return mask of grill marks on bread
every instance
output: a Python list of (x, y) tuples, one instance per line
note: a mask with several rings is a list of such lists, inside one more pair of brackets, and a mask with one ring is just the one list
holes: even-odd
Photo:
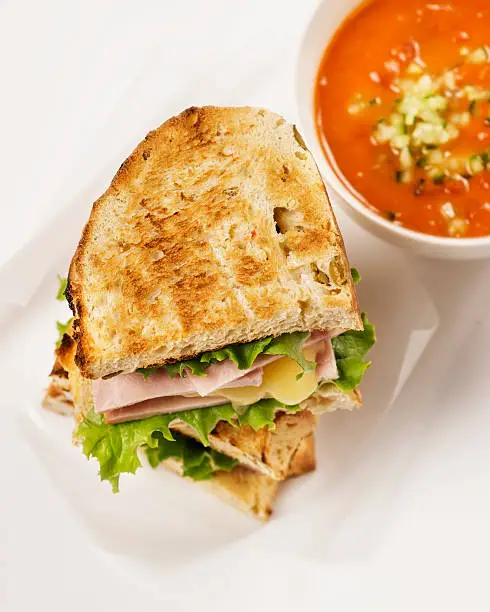
[(275, 114), (257, 108), (191, 108), (150, 133), (122, 166), (106, 193), (96, 202), (70, 268), (68, 293), (77, 314), (77, 363), (83, 375), (92, 378), (183, 358), (235, 342), (245, 342), (272, 334), (331, 327), (361, 327), (355, 294), (347, 272), (342, 287), (335, 293), (310, 270), (312, 262), (325, 274), (334, 256), (348, 272), (342, 242), (319, 174), (311, 157), (296, 140), (293, 128)]

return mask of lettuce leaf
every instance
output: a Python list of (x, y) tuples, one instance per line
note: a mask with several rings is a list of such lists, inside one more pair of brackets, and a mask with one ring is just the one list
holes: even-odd
[(220, 350), (203, 353), (200, 358), (201, 362), (208, 364), (219, 362), (229, 358), (237, 365), (239, 369), (244, 370), (250, 368), (256, 359), (272, 341), (271, 336), (263, 339), (247, 343), (231, 345)]
[[(240, 370), (245, 370), (250, 368), (260, 354), (279, 355), (287, 356), (297, 362), (306, 373), (315, 370), (316, 364), (305, 359), (303, 353), (303, 347), (305, 340), (309, 337), (309, 333), (298, 333), (284, 334), (276, 338), (270, 337), (247, 343), (231, 345), (216, 351), (206, 352), (193, 359), (160, 366), (173, 378), (177, 375), (182, 376), (188, 371), (195, 375), (205, 376), (207, 367), (214, 363), (220, 362), (226, 359), (232, 360)], [(146, 378), (160, 368), (155, 366), (147, 368), (140, 368), (136, 370)]]
[(56, 299), (60, 301), (64, 301), (66, 298), (65, 293), (67, 286), (67, 278), (62, 276), (58, 274), (57, 277), (59, 282), (59, 286), (58, 291), (56, 297)]
[(351, 274), (353, 281), (353, 282), (355, 285), (359, 283), (361, 280), (361, 276), (359, 272), (356, 268), (351, 268)]
[[(309, 333), (296, 332), (296, 333), (285, 334), (273, 339), (271, 343), (264, 352), (265, 354), (276, 355), (285, 355), (296, 362), (303, 370), (303, 372), (309, 372), (314, 371), (316, 367), (316, 363), (305, 359), (303, 351), (303, 347), (305, 340), (309, 337)], [(299, 373), (296, 378), (300, 378), (303, 374)]]
[(256, 431), (265, 427), (272, 431), (275, 427), (275, 413), (279, 410), (285, 411), (291, 413), (295, 413), (301, 410), (300, 405), (292, 405), (288, 406), (272, 398), (261, 400), (247, 407), (246, 411), (238, 415), (240, 425), (248, 424)]
[(206, 480), (212, 478), (217, 471), (231, 471), (239, 462), (212, 449), (208, 449), (198, 442), (175, 432), (175, 440), (172, 442), (166, 440), (161, 434), (157, 433), (153, 436), (157, 441), (157, 447), (147, 447), (146, 454), (150, 464), (154, 469), (164, 460), (170, 458), (174, 458), (182, 462), (183, 470), (183, 475), (191, 478), (197, 481)]
[[(119, 488), (119, 477), (121, 473), (134, 473), (141, 465), (137, 452), (140, 447), (145, 447), (151, 464), (161, 453), (165, 458), (165, 453), (173, 452), (169, 446), (175, 444), (180, 435), (170, 431), (170, 424), (176, 420), (182, 420), (193, 428), (202, 446), (209, 446), (209, 435), (215, 428), (219, 421), (225, 421), (233, 425), (240, 423), (248, 423), (256, 430), (266, 426), (270, 429), (274, 428), (274, 417), (277, 410), (295, 412), (299, 410), (299, 406), (287, 406), (275, 400), (262, 400), (239, 413), (229, 404), (180, 412), (168, 415), (159, 415), (136, 421), (116, 424), (107, 424), (102, 414), (97, 416), (92, 407), (75, 430), (74, 439), (80, 443), (87, 458), (96, 457), (100, 467), (99, 473), (101, 480), (109, 480), (115, 493)], [(204, 459), (201, 452), (198, 461), (190, 451), (186, 451), (186, 476), (199, 477), (208, 474), (210, 468), (226, 465), (229, 458), (218, 457), (210, 450)], [(176, 449), (175, 453), (181, 452)]]
[(145, 380), (152, 374), (159, 369), (163, 369), (167, 371), (172, 379), (176, 376), (183, 376), (188, 369), (193, 375), (202, 376), (206, 375), (205, 369), (210, 365), (201, 363), (198, 358), (191, 360), (176, 362), (157, 367), (139, 368), (136, 371), (143, 374)]
[(364, 327), (364, 331), (347, 331), (332, 340), (332, 344), (339, 374), (338, 378), (332, 381), (337, 387), (344, 391), (351, 391), (359, 385), (365, 372), (372, 363), (364, 361), (366, 354), (372, 347), (376, 341), (375, 328), (367, 319), (366, 313), (362, 313), (362, 319)]
[(63, 337), (65, 333), (67, 333), (68, 329), (70, 325), (73, 320), (73, 317), (71, 317), (64, 323), (57, 321), (56, 324), (57, 328), (59, 337), (55, 344), (56, 348), (60, 348)]

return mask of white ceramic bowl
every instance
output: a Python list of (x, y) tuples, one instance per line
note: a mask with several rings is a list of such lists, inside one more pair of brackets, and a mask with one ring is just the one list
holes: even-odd
[(317, 71), (326, 48), (337, 29), (350, 12), (360, 4), (359, 0), (324, 0), (314, 14), (307, 28), (302, 42), (297, 65), (296, 86), (301, 132), (316, 160), (325, 181), (339, 196), (338, 200), (348, 215), (361, 226), (383, 239), (418, 254), (431, 257), (453, 259), (476, 259), (490, 257), (490, 237), (474, 238), (446, 238), (428, 235), (397, 226), (368, 209), (343, 183), (325, 155), (317, 135), (314, 117), (314, 93)]

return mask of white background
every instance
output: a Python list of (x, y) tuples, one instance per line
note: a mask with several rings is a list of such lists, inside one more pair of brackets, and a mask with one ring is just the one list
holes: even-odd
[[(197, 103), (222, 101), (225, 88), (230, 87), (230, 101), (249, 104), (249, 85), (259, 80), (270, 88), (264, 100), (294, 118), (293, 65), (301, 34), (316, 4), (313, 0), (240, 2), (231, 0), (130, 2), (109, 0), (76, 2), (46, 0), (42, 2), (0, 2), (1, 114), (1, 158), (2, 196), (0, 230), (0, 264), (8, 258), (56, 208), (63, 204), (58, 194), (77, 191), (104, 161), (111, 164), (115, 153), (129, 145), (124, 133), (108, 152), (97, 149), (97, 134), (150, 57), (160, 68), (161, 87), (185, 89), (187, 80), (201, 83)], [(347, 545), (337, 546), (334, 536), (312, 573), (316, 586), (314, 603), (318, 609), (390, 611), (489, 610), (488, 571), (490, 564), (490, 410), (489, 355), (490, 326), (487, 314), (490, 302), (489, 269), (486, 263), (460, 265), (412, 261), (440, 311), (441, 327), (408, 389), (384, 426), (387, 434), (380, 451), (386, 458), (386, 468), (372, 471), (367, 457), (363, 480), (372, 486), (370, 500)], [(108, 609), (122, 611), (168, 605), (178, 611), (178, 601), (166, 602), (165, 588), (151, 589), (121, 573), (111, 557), (91, 544), (22, 437), (6, 406), (2, 406), (0, 471), (2, 491), (0, 510), (0, 609), (15, 612), (34, 609), (83, 611)], [(293, 572), (271, 579), (270, 589), (286, 588), (291, 593), (291, 610), (308, 600)], [(202, 600), (203, 609), (218, 609), (222, 576), (216, 571), (208, 580), (216, 585), (214, 597)], [(243, 590), (250, 594), (254, 588), (243, 576)]]

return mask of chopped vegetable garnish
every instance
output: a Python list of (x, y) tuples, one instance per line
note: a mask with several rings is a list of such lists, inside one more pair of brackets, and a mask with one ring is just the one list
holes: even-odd
[[(328, 75), (328, 90), (317, 88), (316, 116), (323, 141), (329, 144), (327, 155), (333, 155), (339, 170), (368, 206), (387, 218), (387, 209), (396, 215), (396, 223), (419, 231), (442, 236), (490, 236), (490, 42), (487, 23), (473, 0), (448, 0), (443, 10), (429, 8), (438, 6), (392, 0), (378, 0), (363, 7), (342, 25), (326, 53), (319, 70), (319, 79)], [(446, 201), (453, 205), (454, 217), (448, 218)]]

